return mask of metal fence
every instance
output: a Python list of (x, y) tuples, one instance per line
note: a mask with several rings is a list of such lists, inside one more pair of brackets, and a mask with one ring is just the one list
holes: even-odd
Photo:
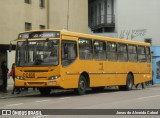
[(107, 25), (115, 24), (115, 16), (112, 14), (108, 14), (104, 15), (101, 15), (96, 17), (90, 18), (89, 19), (89, 26), (92, 27), (96, 27), (94, 26), (105, 24), (105, 25), (109, 24)]

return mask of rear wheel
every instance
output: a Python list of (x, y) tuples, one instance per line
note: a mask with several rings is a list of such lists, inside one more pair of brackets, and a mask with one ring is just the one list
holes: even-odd
[(78, 86), (77, 90), (76, 88), (75, 91), (76, 93), (80, 95), (81, 95), (85, 94), (86, 90), (86, 84), (87, 86), (86, 81), (86, 79), (82, 74), (79, 79)]
[(41, 95), (45, 96), (50, 95), (51, 89), (49, 88), (40, 88), (39, 90)]
[(127, 77), (126, 81), (126, 85), (120, 86), (119, 85), (119, 90), (128, 90), (126, 91), (131, 90), (132, 90), (133, 84), (134, 84), (133, 80), (133, 76), (130, 74), (128, 74)]
[(127, 76), (126, 87), (125, 85), (127, 91), (128, 90), (132, 90), (133, 84), (134, 83), (133, 80), (133, 76), (130, 74), (128, 74)]

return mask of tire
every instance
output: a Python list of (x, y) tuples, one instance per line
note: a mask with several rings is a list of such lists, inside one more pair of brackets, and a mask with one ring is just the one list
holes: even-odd
[(130, 74), (127, 75), (126, 86), (125, 87), (127, 91), (132, 90), (133, 84), (134, 84), (133, 80), (133, 76)]
[(119, 90), (126, 91), (132, 90), (133, 85), (134, 81), (133, 83), (133, 77), (130, 73), (129, 75), (128, 73), (126, 81), (126, 85), (119, 86)]
[(86, 79), (82, 74), (79, 79), (78, 86), (77, 90), (76, 88), (75, 90), (76, 94), (81, 95), (85, 94), (87, 85), (86, 80)]
[(39, 91), (42, 96), (46, 96), (50, 95), (51, 89), (49, 88), (40, 88)]

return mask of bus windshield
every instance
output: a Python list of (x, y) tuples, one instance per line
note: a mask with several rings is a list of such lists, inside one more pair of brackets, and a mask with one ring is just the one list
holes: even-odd
[(16, 62), (16, 65), (19, 66), (50, 66), (54, 66), (58, 65), (58, 54), (59, 40), (48, 40), (30, 41), (26, 40), (28, 41), (19, 41), (17, 44)]

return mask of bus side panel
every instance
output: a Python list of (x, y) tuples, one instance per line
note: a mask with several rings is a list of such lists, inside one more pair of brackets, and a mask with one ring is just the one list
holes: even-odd
[(115, 70), (116, 68), (115, 73), (117, 80), (115, 83), (115, 85), (126, 85), (126, 80), (128, 69), (127, 68), (128, 62), (117, 62), (117, 64), (115, 68)]
[[(119, 66), (118, 62), (110, 61), (106, 61), (105, 64), (106, 65), (104, 71), (105, 69), (105, 71), (107, 74), (107, 78), (105, 84), (106, 82), (106, 86), (110, 86), (119, 84), (119, 75), (115, 73), (119, 72)], [(103, 76), (106, 78), (106, 75)]]
[[(135, 85), (135, 83), (138, 79), (139, 77), (140, 79), (139, 70), (139, 63), (137, 62), (128, 62), (127, 71), (125, 72), (129, 73), (129, 72), (133, 74), (134, 83)], [(126, 77), (127, 79), (127, 76)]]
[[(124, 85), (126, 82), (126, 66), (124, 69), (124, 65), (123, 63), (107, 61), (95, 61), (91, 62), (87, 62), (86, 65), (86, 69), (91, 71), (88, 72), (92, 74), (90, 74), (91, 87), (105, 86), (120, 85)], [(122, 68), (123, 65), (123, 70)]]
[(152, 79), (152, 75), (151, 71), (152, 73), (151, 69), (152, 71), (151, 64), (152, 63), (138, 63), (138, 73), (136, 74), (137, 76), (135, 79), (135, 84), (143, 82), (149, 81)]

